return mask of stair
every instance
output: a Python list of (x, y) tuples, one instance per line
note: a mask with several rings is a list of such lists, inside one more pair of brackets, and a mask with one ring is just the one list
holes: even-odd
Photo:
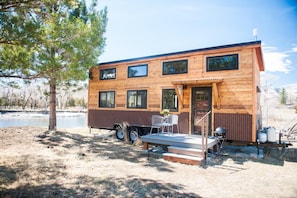
[(164, 160), (165, 160), (173, 162), (175, 162), (191, 165), (200, 165), (204, 163), (204, 158), (191, 156), (187, 155), (183, 155), (174, 153), (165, 153), (163, 154)]
[(203, 157), (202, 150), (200, 149), (190, 148), (186, 147), (172, 146), (168, 146), (167, 149), (168, 147), (168, 152), (173, 153), (188, 155), (193, 156), (199, 156)]
[(204, 163), (205, 162), (204, 155), (201, 149), (197, 149), (184, 147), (172, 146), (168, 146), (168, 152), (163, 154), (164, 160), (186, 164), (193, 165), (200, 165)]

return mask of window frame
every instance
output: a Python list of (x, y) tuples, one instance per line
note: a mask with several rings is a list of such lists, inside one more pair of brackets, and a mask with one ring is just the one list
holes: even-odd
[[(167, 89), (162, 89), (162, 109), (169, 109), (170, 112), (178, 112), (179, 110), (179, 102), (177, 94), (175, 89), (173, 88), (169, 88)], [(164, 102), (165, 101), (164, 94), (165, 96), (164, 92), (167, 91), (174, 91), (175, 94), (174, 97), (173, 101), (175, 106), (176, 104), (176, 107), (174, 108), (169, 108), (165, 107)]]
[[(132, 109), (146, 109), (147, 107), (147, 90), (127, 90), (127, 100), (126, 102), (127, 108)], [(136, 105), (134, 106), (130, 106), (129, 103), (129, 93), (131, 92), (136, 92), (136, 97), (135, 102), (136, 100)], [(141, 99), (137, 98), (141, 95), (138, 93), (143, 92), (145, 93), (145, 99), (141, 100), (143, 99), (139, 98)], [(137, 101), (139, 101), (140, 100), (142, 104), (143, 100), (145, 103), (144, 105), (140, 105), (140, 106), (137, 105)]]
[[(107, 69), (100, 69), (99, 72), (99, 80), (109, 80), (116, 79), (116, 68), (109, 68)], [(110, 74), (114, 74), (114, 76), (112, 77), (103, 78), (103, 75), (105, 74), (101, 74), (105, 71), (107, 72), (109, 73), (106, 75)], [(110, 72), (107, 71), (112, 71)]]
[[(188, 73), (188, 59), (184, 59), (180, 60), (168, 61), (162, 63), (162, 75), (168, 75), (183, 74)], [(179, 62), (184, 62), (184, 61), (186, 62), (186, 66), (185, 71), (180, 72), (176, 72), (170, 73), (171, 72), (166, 73), (165, 70), (166, 64), (177, 64)]]
[[(142, 64), (138, 65), (128, 66), (128, 70), (127, 73), (128, 78), (134, 78), (143, 77), (147, 77), (148, 75), (148, 64)], [(130, 75), (130, 69), (134, 68), (138, 68), (136, 67), (147, 67), (145, 69), (145, 73), (147, 73), (143, 75), (131, 76)]]
[[(115, 95), (116, 95), (115, 91), (99, 91), (98, 103), (98, 107), (101, 108), (115, 108), (115, 103), (116, 103), (115, 99)], [(107, 105), (108, 97), (108, 93), (113, 93), (113, 104), (111, 106)], [(101, 100), (101, 96), (102, 98), (101, 94), (106, 94), (106, 105), (102, 105)]]
[[(226, 54), (228, 55), (213, 56), (207, 57), (206, 60), (206, 71), (208, 72), (217, 71), (234, 70), (238, 70), (239, 68), (239, 55), (237, 54)], [(229, 57), (235, 57), (235, 66), (230, 67), (218, 68), (219, 67), (211, 69), (210, 70), (209, 61), (213, 59), (227, 58)]]

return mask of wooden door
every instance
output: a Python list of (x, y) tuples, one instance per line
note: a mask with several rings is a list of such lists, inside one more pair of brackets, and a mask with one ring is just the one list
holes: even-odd
[[(210, 87), (196, 87), (192, 89), (192, 133), (195, 134), (201, 134), (202, 121), (201, 120), (202, 117), (207, 114), (207, 112), (211, 111), (212, 103), (212, 88)], [(211, 132), (211, 113), (206, 120), (205, 125), (206, 126), (208, 126), (208, 131), (210, 136)]]

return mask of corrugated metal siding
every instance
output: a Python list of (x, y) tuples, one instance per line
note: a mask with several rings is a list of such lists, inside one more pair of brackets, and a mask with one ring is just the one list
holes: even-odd
[[(125, 111), (117, 110), (89, 110), (88, 113), (88, 126), (94, 128), (113, 128), (113, 124), (116, 123), (128, 122), (129, 124), (146, 125), (150, 126), (151, 124), (151, 119), (152, 115), (160, 115), (159, 112), (141, 111), (133, 111), (123, 110)], [(179, 115), (179, 124), (180, 132), (183, 133), (188, 133), (189, 129), (189, 123), (188, 119), (189, 115), (188, 113), (182, 113), (180, 114)], [(174, 127), (174, 131), (177, 131), (176, 127)]]
[(226, 136), (228, 140), (251, 142), (252, 142), (252, 115), (248, 114), (235, 114), (219, 113), (215, 113), (214, 116), (214, 129), (217, 127), (223, 127), (227, 129), (227, 133)]

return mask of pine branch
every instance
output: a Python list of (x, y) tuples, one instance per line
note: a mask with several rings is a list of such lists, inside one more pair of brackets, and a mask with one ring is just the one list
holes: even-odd
[(1, 0), (0, 5), (0, 12), (11, 12), (12, 9), (29, 8), (35, 8), (40, 6), (42, 2), (41, 0)]

